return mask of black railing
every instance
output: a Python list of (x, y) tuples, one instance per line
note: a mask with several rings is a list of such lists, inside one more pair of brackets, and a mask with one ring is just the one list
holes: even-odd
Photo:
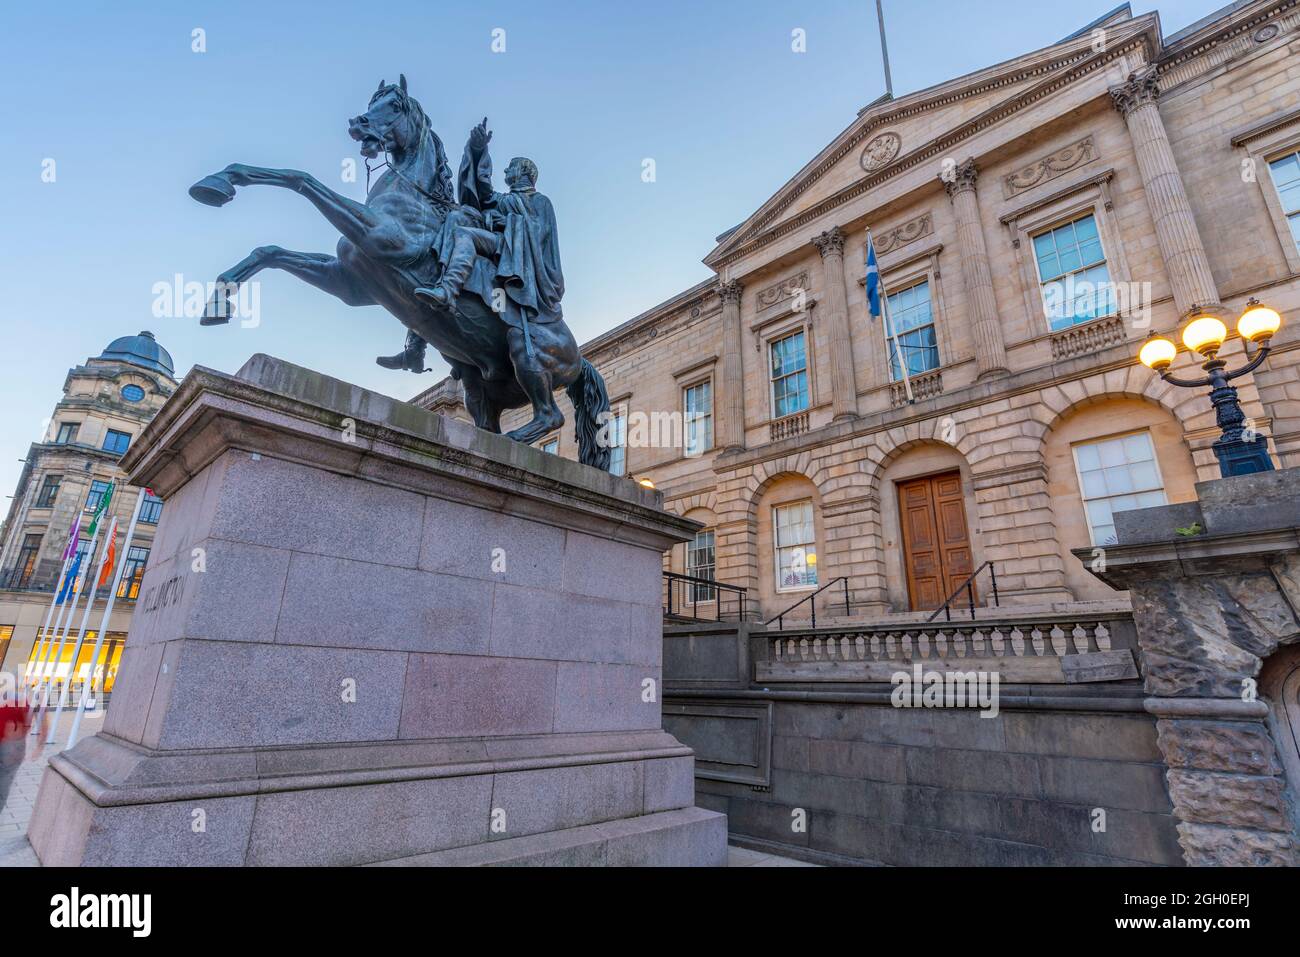
[(663, 572), (664, 590), (664, 614), (666, 618), (696, 621), (745, 621), (747, 607), (747, 589), (718, 581), (671, 572)]
[(973, 572), (945, 601), (942, 606), (936, 609), (926, 621), (931, 622), (935, 620), (941, 612), (945, 614), (945, 621), (951, 621), (951, 606), (954, 599), (965, 589), (967, 596), (967, 600), (971, 620), (975, 618), (974, 582), (976, 578), (985, 568), (989, 569), (993, 607), (999, 606), (995, 567), (991, 561), (986, 561)]
[(832, 580), (798, 601), (780, 613), (764, 623), (765, 627), (769, 625), (775, 620), (778, 624), (778, 630), (783, 630), (785, 616), (807, 602), (811, 603), (811, 626), (816, 628), (816, 598), (823, 592), (837, 584), (842, 584), (842, 600), (845, 617), (849, 616), (851, 612), (851, 607), (847, 577), (842, 576)]

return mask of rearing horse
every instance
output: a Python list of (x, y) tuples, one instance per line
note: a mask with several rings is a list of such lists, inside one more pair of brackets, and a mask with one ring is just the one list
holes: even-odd
[[(202, 321), (206, 325), (230, 320), (229, 294), (266, 267), (282, 269), (353, 306), (380, 305), (435, 348), (450, 365), (452, 377), (462, 381), (467, 408), (478, 427), (499, 434), (501, 412), (531, 404), (534, 418), (507, 436), (522, 443), (531, 443), (560, 427), (565, 418), (555, 402), (554, 389), (565, 388), (574, 406), (580, 462), (603, 469), (609, 468), (610, 450), (606, 437), (609, 403), (603, 378), (581, 354), (570, 330), (561, 319), (517, 328), (506, 323), (479, 294), (467, 288), (449, 309), (414, 296), (414, 288), (433, 286), (446, 264), (439, 261), (435, 242), (450, 211), (456, 208), (445, 150), (419, 103), (408, 94), (404, 75), (396, 85), (381, 82), (365, 113), (349, 121), (349, 133), (360, 142), (363, 156), (387, 155), (388, 167), (369, 191), (364, 205), (339, 194), (305, 172), (234, 164), (192, 186), (191, 197), (216, 207), (232, 200), (237, 186), (268, 185), (290, 189), (306, 197), (341, 234), (335, 256), (262, 246), (218, 278), (217, 292)], [(478, 211), (462, 206), (472, 217)]]

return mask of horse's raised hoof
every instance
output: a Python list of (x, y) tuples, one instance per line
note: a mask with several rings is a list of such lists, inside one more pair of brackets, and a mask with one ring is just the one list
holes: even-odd
[(200, 326), (209, 326), (228, 323), (231, 318), (231, 310), (229, 298), (215, 291), (206, 304), (200, 319)]
[(189, 195), (198, 202), (214, 207), (223, 206), (235, 197), (235, 188), (223, 174), (214, 174), (205, 177), (189, 188)]

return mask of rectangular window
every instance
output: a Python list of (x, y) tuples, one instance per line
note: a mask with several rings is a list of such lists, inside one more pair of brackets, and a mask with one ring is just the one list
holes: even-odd
[(163, 503), (161, 499), (146, 489), (142, 494), (146, 497), (140, 509), (139, 522), (148, 524), (157, 524), (160, 519)]
[(615, 475), (625, 475), (627, 466), (626, 455), (626, 412), (622, 409), (611, 411), (608, 423), (608, 439), (611, 451), (610, 472)]
[(0, 625), (0, 667), (4, 667), (3, 666), (12, 638), (14, 627), (10, 625)]
[(109, 429), (106, 434), (103, 446), (103, 450), (120, 455), (125, 453), (129, 446), (131, 438), (129, 433)]
[(121, 582), (118, 589), (117, 597), (133, 601), (137, 598), (141, 581), (149, 555), (149, 549), (145, 547), (133, 546), (128, 550), (124, 563)]
[(684, 389), (684, 414), (686, 447), (685, 454), (689, 456), (697, 456), (711, 448), (713, 440), (713, 432), (711, 394), (711, 382), (705, 381)]
[(809, 404), (808, 374), (804, 332), (800, 331), (770, 343), (772, 412), (773, 417), (778, 419), (807, 409)]
[(38, 508), (51, 508), (55, 503), (61, 483), (61, 476), (47, 474), (44, 478), (34, 506)]
[(886, 342), (886, 348), (890, 361), (891, 379), (895, 381), (902, 379), (899, 361), (900, 354), (909, 376), (915, 376), (939, 367), (939, 357), (932, 309), (929, 283), (927, 279), (887, 296), (890, 328), (897, 342)]
[[(76, 645), (73, 640), (54, 645), (53, 660), (47, 660), (48, 647), (41, 648), (41, 633), (33, 644), (26, 667), (26, 673), (32, 678), (47, 676), (53, 681), (57, 690), (71, 677), (73, 683), (69, 688), (79, 690), (86, 679), (92, 680), (92, 691), (112, 691), (125, 639), (125, 634), (111, 632), (106, 635), (98, 661), (92, 665), (92, 658), (98, 637), (98, 631), (88, 629), (74, 667), (71, 655)], [(39, 649), (42, 653), (38, 662), (36, 653)]]
[(543, 441), (539, 446), (540, 450), (547, 453), (558, 455), (559, 437), (553, 437)]
[(1115, 299), (1094, 215), (1090, 213), (1078, 219), (1034, 236), (1033, 245), (1045, 309), (1051, 328), (1055, 330), (1115, 313)]
[[(686, 563), (686, 575), (698, 578), (713, 580), (715, 575), (715, 543), (713, 530), (701, 530), (687, 546)], [(689, 583), (690, 602), (710, 602), (715, 600), (716, 590), (711, 586), (694, 583)]]
[(111, 483), (104, 480), (93, 480), (88, 493), (85, 508), (89, 510), (95, 509), (98, 505), (103, 496), (107, 491)]
[(1117, 543), (1113, 515), (1118, 511), (1164, 505), (1167, 501), (1149, 433), (1144, 431), (1114, 438), (1075, 445), (1074, 452), (1084, 506), (1094, 545), (1112, 545)]
[(805, 501), (786, 505), (773, 507), (773, 518), (776, 567), (776, 579), (778, 590), (784, 590), (817, 586), (817, 574), (815, 548), (815, 537), (812, 501)]
[(60, 424), (56, 439), (56, 444), (69, 444), (75, 442), (78, 434), (79, 427), (79, 423), (72, 423), (66, 422)]
[(1269, 164), (1275, 187), (1279, 195), (1293, 238), (1300, 248), (1300, 150), (1287, 156), (1269, 162)]
[(24, 539), (18, 559), (17, 570), (17, 576), (15, 587), (19, 589), (27, 587), (35, 573), (40, 549), (43, 537), (41, 534), (27, 534)]

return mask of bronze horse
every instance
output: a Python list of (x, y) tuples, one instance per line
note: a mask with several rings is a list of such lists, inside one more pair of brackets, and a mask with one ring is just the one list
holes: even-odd
[(489, 289), (465, 287), (452, 307), (446, 309), (413, 294), (417, 287), (433, 287), (446, 264), (439, 261), (437, 240), (450, 212), (458, 209), (473, 219), (480, 211), (455, 203), (444, 147), (418, 102), (408, 94), (404, 75), (398, 84), (380, 84), (365, 113), (350, 120), (349, 131), (367, 158), (385, 153), (389, 166), (370, 188), (364, 205), (339, 194), (305, 172), (234, 164), (190, 187), (193, 199), (217, 207), (233, 199), (237, 186), (272, 185), (300, 192), (341, 234), (335, 255), (298, 252), (274, 246), (261, 246), (218, 278), (216, 291), (201, 322), (206, 325), (230, 321), (229, 295), (263, 268), (279, 268), (354, 306), (381, 305), (440, 353), (464, 388), (466, 406), (478, 427), (499, 434), (501, 412), (531, 404), (534, 418), (507, 436), (528, 444), (558, 429), (565, 420), (555, 401), (554, 390), (563, 387), (573, 403), (580, 462), (609, 469), (608, 398), (602, 377), (583, 356), (563, 319), (511, 326), (493, 308)]

